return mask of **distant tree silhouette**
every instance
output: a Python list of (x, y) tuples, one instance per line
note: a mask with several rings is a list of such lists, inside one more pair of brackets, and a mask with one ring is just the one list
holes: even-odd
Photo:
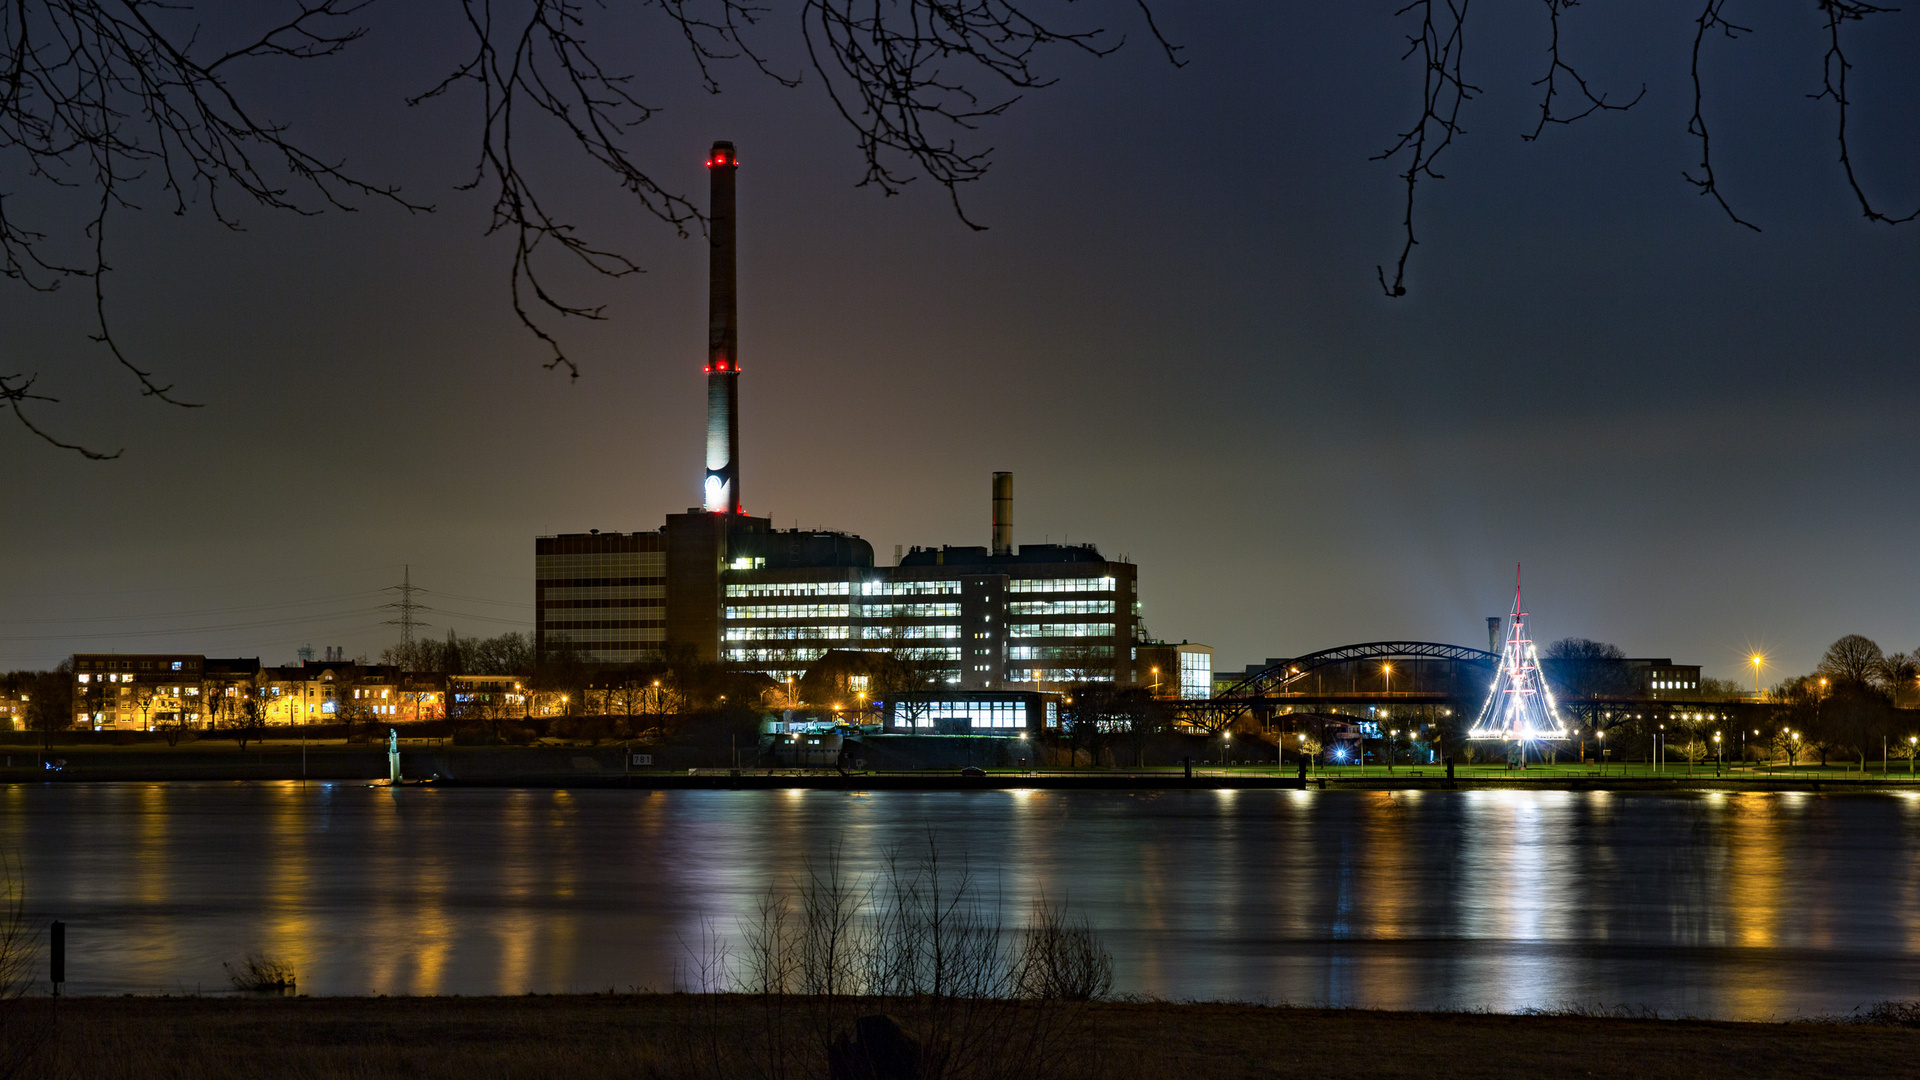
[(1635, 678), (1624, 662), (1626, 653), (1614, 645), (1583, 638), (1569, 637), (1550, 643), (1543, 653), (1543, 672), (1558, 690), (1559, 704), (1576, 727), (1590, 729), (1604, 726), (1602, 702), (1629, 696), (1637, 690)]
[(1890, 696), (1894, 706), (1899, 707), (1903, 698), (1911, 693), (1920, 674), (1920, 663), (1910, 653), (1896, 652), (1883, 657), (1876, 674), (1883, 687)]
[(1835, 641), (1826, 651), (1817, 669), (1817, 673), (1826, 677), (1836, 689), (1843, 685), (1862, 688), (1872, 687), (1882, 674), (1885, 658), (1879, 645), (1862, 635), (1850, 634)]

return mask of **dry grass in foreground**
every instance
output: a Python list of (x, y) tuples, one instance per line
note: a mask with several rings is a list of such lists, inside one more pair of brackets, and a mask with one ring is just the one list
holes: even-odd
[[(576, 1080), (714, 1075), (688, 1058), (713, 1035), (723, 1044), (753, 1042), (762, 1010), (750, 996), (600, 995), (503, 998), (81, 998), (60, 1000), (54, 1034), (22, 1076), (49, 1080), (393, 1078), (444, 1080), (563, 1077)], [(1759, 1024), (1557, 1016), (1403, 1013), (1212, 1004), (1096, 1003), (1081, 1006), (1066, 1074), (1127, 1078), (1373, 1077), (1448, 1078), (1533, 1076), (1629, 1078), (1633, 1080), (1793, 1077), (1882, 1077), (1912, 1074), (1920, 1055), (1920, 1029), (1812, 1023)], [(795, 1075), (825, 1076), (823, 1059), (796, 1063)]]

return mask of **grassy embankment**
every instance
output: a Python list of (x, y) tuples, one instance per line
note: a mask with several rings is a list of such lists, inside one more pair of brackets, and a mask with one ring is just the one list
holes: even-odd
[[(559, 1077), (584, 1080), (702, 1075), (686, 1055), (710, 1034), (727, 1044), (750, 1044), (759, 1010), (750, 999), (659, 995), (363, 999), (81, 998), (60, 1001), (56, 1029), (29, 1074), (55, 1080), (185, 1077), (206, 1080), (405, 1077), (414, 1080)], [(1828, 1023), (1767, 1024), (1565, 1016), (1403, 1013), (1211, 1004), (1105, 1003), (1081, 1007), (1061, 1074), (1127, 1078), (1404, 1077), (1437, 1080), (1477, 1077), (1617, 1077), (1626, 1080), (1900, 1076), (1920, 1069), (1920, 1029)]]

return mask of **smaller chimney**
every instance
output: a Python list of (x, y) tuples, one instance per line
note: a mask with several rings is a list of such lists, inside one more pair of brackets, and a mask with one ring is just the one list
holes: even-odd
[(994, 472), (992, 487), (992, 554), (996, 556), (1009, 556), (1013, 554), (1012, 545), (1013, 528), (1012, 519), (1012, 472)]
[(1498, 653), (1499, 649), (1498, 637), (1502, 621), (1502, 616), (1486, 617), (1489, 645), (1488, 651)]

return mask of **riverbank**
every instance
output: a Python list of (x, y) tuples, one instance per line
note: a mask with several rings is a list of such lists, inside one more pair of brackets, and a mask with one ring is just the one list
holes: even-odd
[[(1003, 789), (1092, 790), (1277, 789), (1421, 791), (1486, 789), (1654, 791), (1690, 790), (1831, 792), (1920, 789), (1920, 778), (1902, 770), (1823, 768), (1653, 769), (1645, 765), (1537, 765), (1521, 771), (1495, 765), (1460, 766), (1450, 780), (1444, 766), (1317, 769), (1303, 781), (1294, 767), (1194, 765), (1152, 768), (990, 769), (970, 776), (957, 769), (840, 772), (833, 769), (744, 770), (655, 767), (658, 756), (643, 746), (576, 744), (465, 747), (438, 740), (402, 740), (401, 762), (403, 778), (455, 786), (623, 788), (674, 790), (761, 790), (799, 788), (909, 791)], [(275, 740), (239, 746), (206, 741), (119, 746), (7, 746), (0, 750), (0, 783), (207, 781), (276, 781), (385, 782), (389, 766), (385, 747), (336, 741), (305, 744)]]
[[(50, 1080), (126, 1080), (188, 1076), (203, 1080), (331, 1078), (449, 1080), (489, 1077), (648, 1078), (699, 1075), (689, 1055), (704, 1046), (744, 1047), (754, 1041), (763, 1012), (751, 999), (676, 995), (593, 995), (498, 998), (66, 998), (57, 1004), (57, 1021), (30, 1075)], [(1907, 1074), (1920, 1053), (1920, 1029), (1812, 1022), (1766, 1024), (1600, 1017), (1378, 1012), (1214, 1004), (1102, 1003), (1075, 1007), (1053, 1037), (1071, 1039), (1071, 1066), (1060, 1071), (1130, 1080), (1198, 1076), (1213, 1078), (1294, 1077), (1335, 1080), (1351, 1077), (1487, 1078), (1521, 1076), (1577, 1076), (1634, 1080), (1893, 1076)], [(796, 1045), (796, 1076), (824, 1072), (810, 1047)]]

